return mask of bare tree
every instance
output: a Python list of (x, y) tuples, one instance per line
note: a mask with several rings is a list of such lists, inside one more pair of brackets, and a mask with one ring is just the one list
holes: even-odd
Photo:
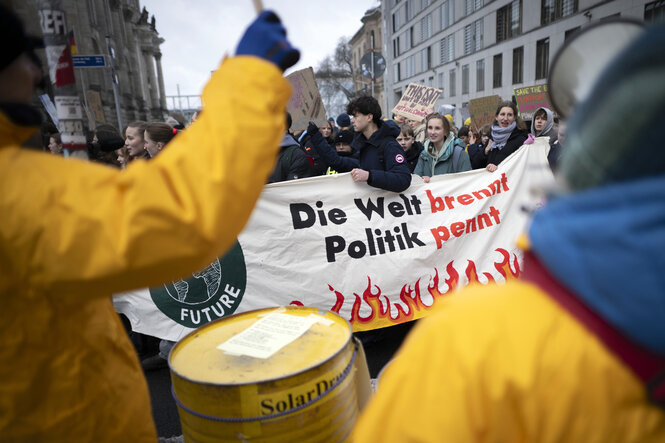
[(328, 56), (323, 59), (315, 71), (315, 76), (317, 81), (324, 105), (329, 115), (333, 116), (343, 112), (346, 104), (354, 98), (362, 94), (354, 90), (354, 75), (358, 75), (353, 66), (353, 60), (350, 46), (347, 38), (340, 38), (333, 54)]

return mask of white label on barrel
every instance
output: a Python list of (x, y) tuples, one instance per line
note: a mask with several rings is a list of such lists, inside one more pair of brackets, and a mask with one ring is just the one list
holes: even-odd
[(315, 317), (310, 316), (306, 317), (280, 313), (273, 313), (260, 319), (251, 326), (218, 346), (217, 349), (234, 354), (266, 359), (299, 337), (319, 320)]

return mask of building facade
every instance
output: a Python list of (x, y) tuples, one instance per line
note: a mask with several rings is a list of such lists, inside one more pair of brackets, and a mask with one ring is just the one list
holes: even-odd
[[(361, 64), (361, 59), (373, 49), (376, 54), (380, 54), (385, 58), (383, 54), (383, 34), (382, 30), (383, 26), (381, 7), (376, 7), (366, 11), (365, 14), (361, 20), (363, 24), (349, 42), (351, 49), (354, 69), (353, 81), (354, 91), (368, 95), (372, 95), (372, 85), (371, 76), (364, 75), (360, 68)], [(385, 115), (389, 114), (389, 109), (386, 108), (384, 80), (386, 74), (384, 71), (383, 75), (375, 76), (373, 95), (380, 104)]]
[[(148, 11), (140, 6), (139, 0), (60, 0), (58, 8), (66, 13), (66, 28), (73, 31), (77, 55), (106, 55), (106, 68), (75, 68), (77, 90), (91, 122), (95, 124), (107, 123), (120, 128), (136, 120), (163, 120), (167, 110), (161, 59), (160, 45), (164, 40), (158, 35), (154, 16), (150, 19)], [(38, 12), (38, 1), (14, 1), (7, 2), (23, 20), (29, 33), (41, 36)], [(113, 81), (117, 83), (119, 120), (113, 88)], [(44, 67), (48, 66), (44, 57)]]
[[(416, 82), (444, 90), (437, 105), (452, 105), (459, 109), (467, 109), (469, 100), (496, 94), (504, 100), (513, 100), (514, 88), (546, 84), (550, 64), (558, 49), (579, 29), (590, 23), (618, 17), (649, 21), (659, 20), (665, 13), (665, 1), (647, 0), (387, 0), (382, 2), (385, 42), (384, 52), (389, 66), (386, 76), (387, 106), (391, 109), (395, 106), (409, 83)], [(459, 125), (464, 112), (457, 112), (455, 124)]]

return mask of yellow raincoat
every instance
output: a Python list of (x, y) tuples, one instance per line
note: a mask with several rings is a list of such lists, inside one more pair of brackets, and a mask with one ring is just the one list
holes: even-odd
[(474, 286), (439, 302), (440, 306), (434, 314), (421, 320), (378, 382), (378, 392), (363, 413), (354, 431), (354, 442), (578, 442), (593, 443), (622, 442), (665, 442), (665, 415), (662, 410), (648, 404), (642, 382), (594, 336), (538, 287), (532, 284), (514, 281), (504, 285)]
[(150, 162), (136, 161), (123, 172), (99, 165), (18, 148), (32, 132), (14, 125), (0, 113), (0, 321), (0, 441), (97, 442), (155, 442), (156, 436), (146, 384), (137, 357), (110, 302), (110, 294), (184, 277), (201, 268), (229, 247), (245, 224), (269, 174), (284, 131), (284, 110), (291, 90), (278, 67), (254, 57), (237, 57), (225, 60), (204, 90), (204, 112), (192, 126), (173, 140), (161, 155)]

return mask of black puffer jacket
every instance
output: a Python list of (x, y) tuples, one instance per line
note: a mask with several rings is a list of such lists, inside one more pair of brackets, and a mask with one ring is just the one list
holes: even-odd
[(313, 175), (312, 165), (304, 151), (295, 139), (291, 135), (287, 133), (280, 144), (280, 150), (273, 170), (268, 179), (268, 183), (272, 183), (314, 176)]

